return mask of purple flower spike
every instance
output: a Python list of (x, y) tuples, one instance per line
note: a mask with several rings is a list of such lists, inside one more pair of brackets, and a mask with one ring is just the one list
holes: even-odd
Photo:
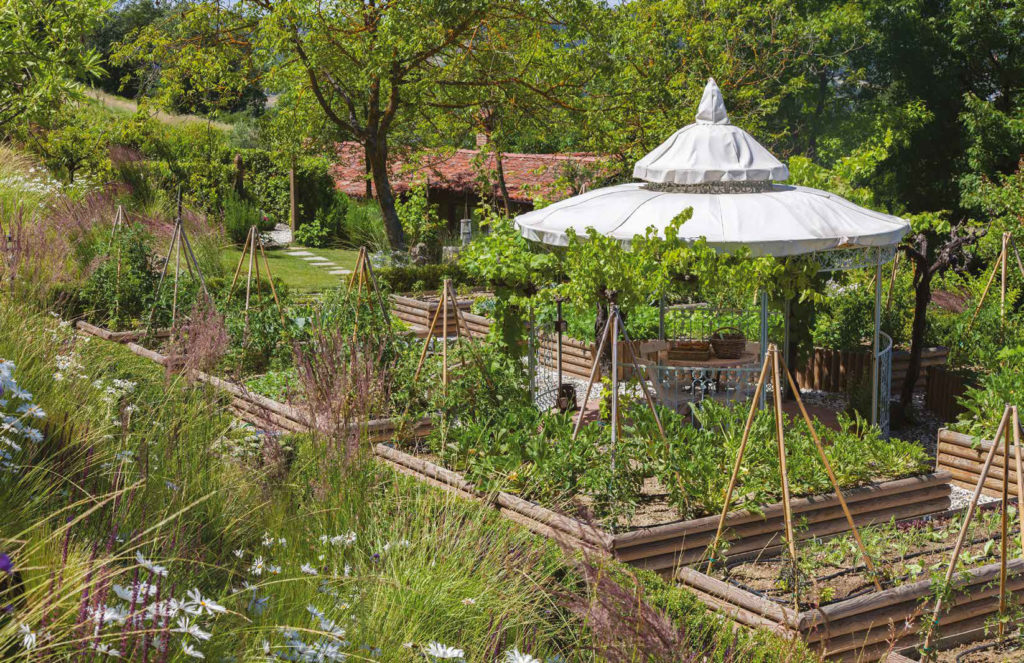
[(4, 553), (0, 553), (0, 571), (4, 572), (8, 574), (12, 574), (14, 566), (12, 561), (8, 554)]

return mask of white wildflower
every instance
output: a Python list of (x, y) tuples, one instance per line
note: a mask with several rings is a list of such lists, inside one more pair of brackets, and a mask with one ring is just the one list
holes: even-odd
[(313, 566), (308, 563), (304, 563), (300, 568), (301, 572), (308, 575), (314, 576), (318, 575), (318, 571)]
[(505, 663), (541, 663), (539, 660), (528, 654), (520, 651), (514, 648), (505, 652), (502, 660)]
[(158, 565), (153, 562), (146, 560), (140, 551), (136, 551), (136, 560), (141, 566), (155, 575), (166, 577), (168, 573), (166, 567)]
[(176, 627), (171, 629), (172, 632), (185, 634), (203, 641), (209, 640), (212, 634), (201, 629), (197, 624), (187, 617), (179, 617), (176, 623)]
[(186, 655), (194, 658), (201, 659), (205, 659), (205, 655), (200, 651), (196, 649), (186, 642), (182, 642), (182, 652)]
[(24, 649), (29, 650), (34, 649), (37, 643), (37, 635), (25, 624), (21, 624), (18, 629), (22, 635), (22, 645)]
[(439, 659), (461, 659), (465, 656), (463, 650), (447, 646), (433, 640), (423, 649), (423, 653), (431, 657)]

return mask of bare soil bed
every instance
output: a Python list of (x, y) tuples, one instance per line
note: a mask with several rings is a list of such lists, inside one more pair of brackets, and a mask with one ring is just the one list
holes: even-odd
[[(940, 575), (948, 566), (961, 523), (960, 514), (864, 528), (862, 533), (883, 589)], [(819, 607), (877, 591), (870, 573), (858, 552), (851, 535), (847, 534), (825, 541), (814, 539), (800, 543), (797, 548), (799, 584), (799, 605), (801, 610)], [(794, 602), (792, 563), (787, 557), (776, 556), (727, 564), (715, 573), (720, 579), (782, 605), (792, 606)], [(957, 568), (967, 569), (998, 561), (1000, 523), (998, 509), (981, 509), (973, 522)], [(1015, 518), (1011, 520), (1009, 556), (1020, 555), (1018, 527)]]

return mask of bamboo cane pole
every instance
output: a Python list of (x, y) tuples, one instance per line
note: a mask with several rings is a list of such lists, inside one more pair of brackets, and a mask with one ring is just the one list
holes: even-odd
[(590, 375), (582, 403), (580, 407), (580, 411), (573, 429), (572, 439), (575, 440), (582, 425), (582, 421), (599, 366), (600, 358), (603, 351), (608, 334), (611, 322), (611, 316), (609, 316), (600, 338), (596, 352), (594, 356)]
[(184, 242), (184, 247), (186, 251), (186, 264), (188, 264), (189, 257), (194, 266), (204, 295), (207, 299), (211, 299), (210, 295), (208, 291), (202, 271), (196, 258), (183, 224), (179, 238)]
[(864, 544), (849, 508), (841, 490), (831, 464), (826, 455), (824, 447), (803, 402), (800, 392), (787, 365), (784, 369), (788, 382), (797, 403), (802, 416), (807, 426), (835, 493), (849, 525), (857, 546), (865, 560), (865, 564), (872, 575), (873, 583), (878, 591), (882, 591), (881, 584), (877, 577), (874, 564)]
[(751, 407), (747, 417), (736, 458), (724, 498), (724, 503), (713, 541), (709, 549), (710, 554), (706, 571), (710, 571), (715, 560), (714, 558), (731, 502), (732, 496), (738, 477), (753, 422), (758, 410), (759, 400), (759, 395), (763, 389), (769, 366), (769, 360), (766, 354), (751, 403)]
[(897, 252), (894, 258), (890, 278), (885, 307), (887, 313), (891, 306), (895, 282), (897, 274), (900, 257), (901, 253)]
[(456, 326), (457, 342), (460, 348), (468, 348), (468, 353), (476, 365), (481, 375), (491, 392), (494, 393), (495, 389), (492, 381), (486, 368), (473, 348), (472, 344), (468, 341), (463, 341), (458, 326), (460, 322), (465, 328), (467, 338), (471, 337), (471, 331), (468, 323), (463, 315), (461, 310), (458, 305), (458, 299), (450, 280), (447, 280), (447, 288), (450, 300), (454, 303), (453, 310), (456, 321)]
[(971, 330), (976, 319), (982, 307), (997, 274), (1002, 259), (1000, 255), (994, 265), (988, 280), (968, 325), (967, 331)]
[[(634, 371), (637, 376), (646, 401), (653, 416), (662, 439), (662, 440), (668, 440), (662, 423), (660, 417), (657, 412), (652, 398), (647, 389), (646, 377), (640, 370), (636, 357), (637, 352), (634, 343), (630, 338), (624, 322), (619, 313), (619, 321), (625, 341), (629, 344), (631, 356), (631, 361)], [(559, 346), (559, 374), (561, 371), (560, 363), (561, 361), (561, 349)]]
[(772, 343), (770, 350), (773, 366), (773, 395), (776, 420), (776, 432), (780, 465), (780, 474), (782, 493), (783, 510), (788, 548), (791, 558), (791, 565), (794, 588), (794, 606), (799, 611), (799, 583), (792, 510), (790, 502), (790, 490), (789, 486), (783, 425), (783, 418), (779, 363), (779, 352), (777, 346)]
[[(1007, 405), (1002, 416), (993, 442), (982, 468), (977, 485), (965, 513), (964, 520), (952, 553), (951, 561), (944, 577), (943, 586), (948, 586), (952, 580), (960, 554), (966, 538), (968, 530), (997, 449), (999, 439), (1003, 434), (1011, 413), (1011, 407)], [(931, 624), (926, 625), (927, 631), (922, 650), (922, 660), (927, 661), (932, 660), (931, 644), (938, 627), (939, 618), (943, 604), (942, 597), (940, 594), (936, 599), (932, 614)]]
[[(1009, 426), (1004, 433), (1003, 438), (1004, 451), (1000, 523), (1000, 562), (999, 585), (999, 619), (997, 631), (997, 640), (1002, 641), (1004, 633), (1004, 619), (1006, 612), (1007, 570), (1007, 535), (1008, 525), (1007, 518), (1008, 514), (1010, 451), (1011, 432)], [(993, 446), (997, 445), (1000, 440), (996, 439)], [(1018, 482), (1022, 481), (1022, 477), (1018, 476)]]
[(1017, 482), (1018, 514), (1018, 526), (1020, 530), (1020, 536), (1022, 551), (1022, 555), (1024, 555), (1024, 513), (1021, 512), (1024, 507), (1024, 471), (1022, 457), (1019, 414), (1017, 406), (1013, 406), (1012, 413), (1012, 420), (1014, 444), (1016, 473), (1018, 478)]
[(273, 279), (269, 262), (264, 249), (264, 245), (262, 239), (258, 239), (258, 244), (261, 256), (262, 256), (269, 283), (273, 298), (278, 309), (282, 324), (284, 325), (284, 320), (283, 309), (277, 294)]
[(247, 234), (241, 255), (240, 256), (229, 290), (229, 296), (233, 293), (240, 271), (245, 260), (246, 254), (249, 248), (253, 227), (251, 226)]
[(447, 289), (449, 281), (445, 278), (440, 304), (442, 311), (442, 383), (443, 393), (447, 395), (448, 378), (447, 357), (448, 316), (447, 312), (448, 306), (448, 300)]
[(254, 255), (251, 244), (251, 234), (250, 237), (249, 257), (248, 266), (248, 270), (246, 284), (246, 292), (244, 313), (245, 325), (246, 331), (247, 329), (249, 308), (250, 304), (251, 284), (253, 271)]
[(179, 238), (176, 248), (175, 253), (174, 284), (172, 299), (172, 314), (171, 325), (172, 331), (175, 327), (177, 306), (177, 299), (179, 286), (180, 270), (181, 242)]
[(1016, 243), (1014, 243), (1013, 247), (1018, 267), (1022, 277), (1024, 277), (1024, 262), (1022, 259)]
[(146, 327), (148, 331), (151, 327), (156, 308), (159, 303), (159, 298), (169, 265), (174, 244), (180, 225), (176, 223), (172, 236), (161, 271), (154, 297), (153, 307), (151, 308)]
[(439, 316), (441, 312), (439, 307), (435, 311), (430, 323), (427, 336), (424, 341), (424, 346), (417, 364), (416, 370), (414, 373), (413, 381), (417, 380), (420, 374), (424, 361), (426, 357), (431, 340), (433, 337), (433, 332)]
[(1001, 272), (1001, 289), (1000, 312), (1000, 318), (1002, 321), (1005, 317), (1005, 309), (1007, 289), (1007, 273), (1008, 251), (1008, 244), (1010, 236), (1010, 232), (1004, 232), (1002, 238), (1002, 244), (1000, 256)]
[[(262, 293), (261, 278), (259, 260), (255, 259), (255, 280), (257, 291), (257, 296), (262, 300)], [(258, 239), (258, 231), (254, 228), (252, 240), (251, 254), (255, 256), (256, 250), (256, 246)]]

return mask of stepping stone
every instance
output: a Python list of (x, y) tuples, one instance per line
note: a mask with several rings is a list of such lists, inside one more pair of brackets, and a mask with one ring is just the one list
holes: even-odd
[(302, 258), (303, 260), (311, 262), (329, 262), (327, 258), (322, 258), (324, 257), (318, 256), (313, 255), (311, 256)]
[(339, 269), (337, 270), (333, 270), (328, 272), (328, 274), (333, 275), (343, 275), (352, 274), (351, 270), (345, 269)]
[(296, 250), (289, 250), (286, 255), (295, 256), (313, 256), (314, 254), (308, 251)]
[(334, 268), (338, 266), (335, 262), (316, 262), (311, 264), (315, 265), (313, 266), (328, 268)]

